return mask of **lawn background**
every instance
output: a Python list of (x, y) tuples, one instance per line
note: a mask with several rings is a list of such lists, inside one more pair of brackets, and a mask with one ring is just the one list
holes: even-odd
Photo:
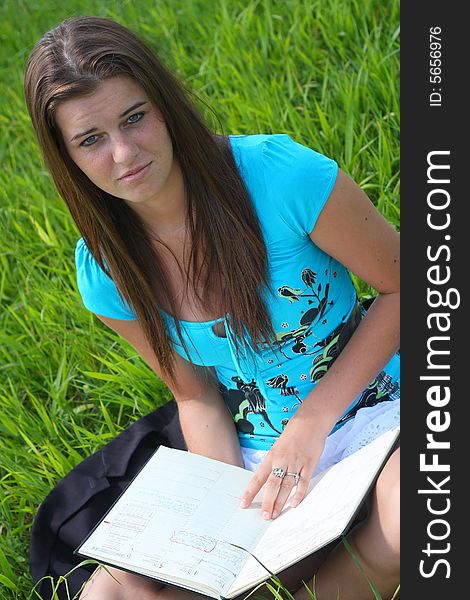
[[(73, 253), (78, 233), (43, 166), (25, 108), (22, 92), (22, 71), (29, 51), (42, 34), (66, 17), (89, 13), (114, 18), (144, 38), (170, 68), (197, 94), (200, 108), (218, 133), (289, 133), (294, 139), (330, 156), (362, 186), (377, 207), (395, 227), (399, 228), (399, 0), (270, 0), (262, 1), (212, 0), (137, 0), (132, 2), (71, 0), (2, 1), (0, 18), (0, 318), (0, 600), (29, 598), (31, 590), (27, 558), (30, 526), (38, 506), (56, 482), (83, 458), (96, 450), (130, 423), (169, 399), (168, 391), (129, 345), (110, 332), (83, 308), (76, 288)], [(363, 283), (357, 282), (362, 296), (372, 293)]]

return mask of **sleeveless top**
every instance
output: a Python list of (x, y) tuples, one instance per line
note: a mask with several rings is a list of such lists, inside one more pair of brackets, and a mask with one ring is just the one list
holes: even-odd
[[(266, 345), (256, 350), (250, 345), (236, 349), (230, 326), (230, 315), (206, 322), (179, 321), (187, 350), (179, 342), (173, 317), (162, 311), (175, 352), (196, 364), (214, 368), (224, 397), (233, 416), (242, 447), (269, 450), (307, 394), (330, 366), (351, 335), (361, 318), (355, 287), (346, 268), (315, 245), (309, 237), (334, 185), (338, 169), (336, 162), (294, 141), (285, 134), (273, 135), (229, 136), (234, 158), (257, 213), (268, 254), (270, 292), (264, 296), (276, 335), (275, 351)], [(121, 299), (114, 283), (100, 268), (87, 248), (82, 238), (78, 241), (75, 254), (78, 286), (85, 307), (97, 314), (115, 319), (134, 320), (135, 315), (127, 303)], [(393, 401), (399, 397), (399, 355), (395, 354), (379, 374), (343, 414), (332, 432), (355, 415), (358, 409), (384, 400)], [(217, 323), (223, 323), (227, 337), (218, 336), (212, 327)]]

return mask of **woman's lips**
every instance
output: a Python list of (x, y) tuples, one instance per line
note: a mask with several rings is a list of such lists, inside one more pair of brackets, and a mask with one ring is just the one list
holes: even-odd
[(152, 163), (150, 162), (137, 171), (131, 174), (119, 178), (120, 181), (129, 182), (135, 181), (145, 176), (148, 172), (149, 168)]

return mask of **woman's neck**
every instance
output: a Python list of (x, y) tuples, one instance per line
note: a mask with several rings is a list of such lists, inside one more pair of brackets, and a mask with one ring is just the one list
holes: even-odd
[(149, 233), (159, 239), (170, 238), (177, 236), (182, 235), (185, 229), (187, 220), (187, 201), (183, 177), (181, 171), (179, 163), (174, 159), (172, 169), (164, 188), (153, 198), (145, 202), (129, 204), (136, 214), (140, 217)]

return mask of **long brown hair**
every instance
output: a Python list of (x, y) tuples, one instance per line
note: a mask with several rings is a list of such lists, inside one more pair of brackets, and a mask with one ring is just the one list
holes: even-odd
[[(187, 221), (191, 242), (187, 277), (201, 303), (216, 295), (230, 318), (231, 331), (239, 344), (246, 343), (246, 333), (254, 344), (271, 343), (273, 332), (263, 296), (268, 289), (267, 254), (257, 217), (225, 136), (213, 136), (194, 104), (188, 100), (188, 91), (162, 64), (145, 44), (128, 29), (109, 19), (94, 17), (79, 17), (66, 20), (44, 35), (32, 51), (26, 66), (24, 86), (28, 110), (47, 166), (89, 250), (102, 269), (113, 279), (120, 294), (132, 308), (164, 372), (174, 380), (174, 358), (167, 330), (159, 308), (171, 305), (170, 288), (165, 283), (165, 269), (139, 217), (127, 204), (95, 186), (69, 157), (60, 132), (54, 121), (54, 112), (58, 104), (68, 99), (93, 93), (103, 80), (118, 75), (129, 75), (141, 86), (163, 116), (182, 172), (187, 198)], [(184, 346), (179, 323), (175, 320), (179, 337)], [(197, 293), (198, 283), (202, 283), (202, 297)]]

